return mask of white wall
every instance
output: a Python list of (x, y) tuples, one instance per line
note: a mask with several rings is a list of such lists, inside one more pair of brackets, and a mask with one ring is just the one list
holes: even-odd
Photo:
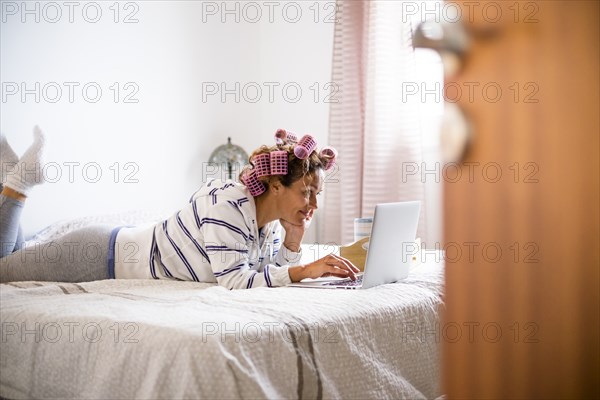
[[(227, 136), (249, 151), (263, 143), (272, 143), (274, 130), (281, 127), (303, 133), (313, 133), (322, 144), (326, 141), (328, 109), (323, 88), (331, 77), (333, 23), (323, 22), (330, 9), (326, 2), (319, 5), (319, 22), (315, 23), (314, 2), (301, 2), (302, 13), (297, 22), (295, 6), (280, 1), (269, 19), (269, 7), (258, 1), (262, 15), (255, 24), (256, 8), (244, 8), (247, 3), (229, 2), (229, 10), (238, 7), (239, 22), (235, 21), (235, 13), (225, 15), (225, 22), (221, 21), (221, 2), (138, 2), (119, 3), (119, 22), (115, 22), (113, 2), (76, 2), (70, 23), (69, 8), (64, 3), (29, 2), (26, 7), (34, 13), (23, 13), (23, 3), (1, 1), (2, 21), (0, 35), (0, 79), (2, 83), (2, 101), (0, 105), (0, 128), (19, 155), (29, 145), (33, 126), (38, 123), (47, 135), (46, 160), (54, 166), (48, 170), (56, 181), (36, 188), (29, 199), (22, 220), (25, 231), (30, 234), (60, 219), (138, 209), (175, 211), (203, 181), (203, 164), (217, 145), (225, 143)], [(222, 102), (219, 96), (211, 96), (203, 103), (202, 88), (206, 82), (225, 83), (229, 89), (255, 81), (264, 90), (260, 101), (252, 103), (243, 97), (236, 103), (233, 93)], [(303, 90), (295, 104), (283, 97), (281, 87), (291, 81)], [(13, 83), (35, 89), (35, 82), (40, 82), (39, 103), (33, 94), (11, 94)], [(95, 96), (93, 87), (88, 90), (88, 101), (81, 92), (86, 82), (98, 85), (103, 92), (97, 103), (90, 102)], [(263, 82), (277, 82), (273, 102), (269, 101), (268, 88)], [(140, 89), (133, 97), (138, 103), (125, 103), (123, 97), (136, 87)], [(72, 103), (65, 82), (77, 82)], [(320, 98), (315, 102), (312, 86), (316, 82), (320, 87)], [(114, 103), (114, 82), (119, 85), (121, 98)], [(62, 97), (55, 103), (51, 102), (56, 96), (55, 86), (62, 87)], [(78, 163), (70, 180), (67, 163)], [(96, 4), (102, 13), (97, 23), (87, 22), (96, 18)], [(135, 23), (122, 22), (127, 15), (139, 21)], [(125, 183), (127, 176), (138, 183)], [(98, 167), (102, 175), (95, 183)], [(247, 95), (254, 97), (256, 92), (249, 90)]]

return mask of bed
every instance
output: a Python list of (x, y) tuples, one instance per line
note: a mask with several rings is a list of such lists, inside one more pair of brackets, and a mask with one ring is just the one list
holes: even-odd
[[(40, 282), (14, 282), (0, 285), (1, 348), (0, 355), (0, 398), (88, 398), (93, 399), (166, 398), (342, 398), (347, 399), (386, 398), (431, 399), (439, 397), (439, 314), (443, 305), (443, 259), (430, 253), (411, 268), (409, 277), (401, 282), (358, 291), (282, 287), (232, 291), (212, 284), (148, 280), (110, 280), (82, 283)], [(51, 227), (42, 234), (47, 238), (76, 226), (99, 221), (98, 219)], [(315, 247), (306, 248), (305, 255), (315, 254)], [(125, 217), (127, 223), (137, 222)]]

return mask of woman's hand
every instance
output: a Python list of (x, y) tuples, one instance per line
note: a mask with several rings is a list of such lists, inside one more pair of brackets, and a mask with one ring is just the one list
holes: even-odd
[(286, 232), (284, 246), (290, 250), (296, 252), (300, 251), (300, 247), (305, 233), (308, 229), (310, 225), (312, 218), (313, 214), (313, 210), (310, 210), (307, 216), (303, 221), (303, 223), (297, 225), (283, 219), (279, 219), (280, 223)]
[(305, 278), (310, 278), (315, 279), (321, 277), (327, 277), (332, 276), (346, 278), (351, 278), (352, 280), (356, 280), (356, 273), (361, 271), (348, 260), (342, 257), (332, 254), (331, 254), (304, 266), (290, 267), (288, 271), (292, 282), (298, 282)]

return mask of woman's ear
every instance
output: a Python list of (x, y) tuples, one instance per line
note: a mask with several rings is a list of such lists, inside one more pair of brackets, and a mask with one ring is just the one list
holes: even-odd
[(271, 178), (269, 182), (269, 187), (273, 194), (278, 195), (282, 192), (283, 185), (282, 184), (280, 180), (276, 178)]

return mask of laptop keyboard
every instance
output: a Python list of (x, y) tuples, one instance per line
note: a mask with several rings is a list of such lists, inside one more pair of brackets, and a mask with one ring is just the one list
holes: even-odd
[(355, 281), (353, 281), (350, 279), (340, 280), (328, 282), (323, 285), (327, 286), (346, 286), (350, 287), (357, 286), (361, 286), (362, 284), (363, 279), (363, 275), (359, 275)]

